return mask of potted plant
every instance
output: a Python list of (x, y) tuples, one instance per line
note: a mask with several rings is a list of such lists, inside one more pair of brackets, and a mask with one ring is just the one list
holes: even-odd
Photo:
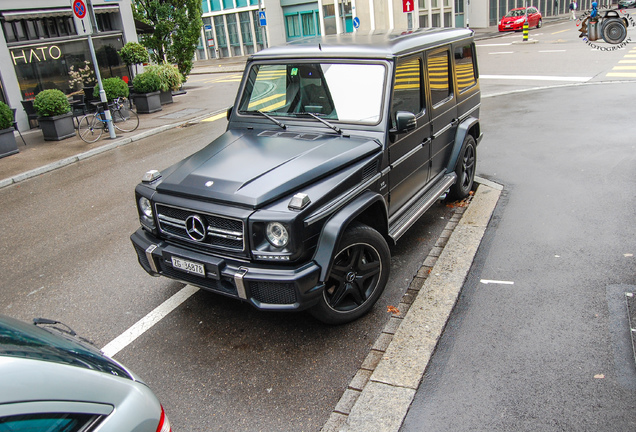
[(138, 113), (151, 113), (162, 110), (160, 99), (160, 94), (161, 82), (158, 76), (151, 72), (142, 72), (133, 79), (133, 97)]
[(14, 134), (13, 121), (14, 116), (10, 107), (5, 103), (0, 101), (0, 158), (14, 154), (19, 152)]
[(70, 104), (65, 94), (61, 91), (57, 89), (49, 89), (42, 91), (36, 95), (33, 105), (39, 116), (38, 121), (45, 140), (53, 140), (57, 141), (74, 136), (75, 132), (72, 114)]
[[(102, 84), (108, 101), (111, 101), (119, 97), (129, 97), (129, 90), (128, 86), (124, 80), (118, 77), (114, 77), (112, 78), (103, 79)], [(99, 88), (98, 86), (94, 88), (93, 97), (99, 99)]]
[(145, 71), (156, 74), (159, 78), (161, 83), (160, 90), (161, 91), (160, 96), (162, 105), (173, 102), (172, 91), (175, 91), (179, 89), (182, 83), (182, 77), (178, 70), (175, 66), (166, 63), (159, 65), (151, 65), (145, 68)]
[(137, 64), (147, 63), (149, 60), (149, 55), (147, 49), (137, 42), (127, 42), (122, 48), (119, 52), (120, 56), (128, 68), (130, 76), (136, 75), (136, 69), (133, 75), (131, 66), (135, 64), (135, 69)]

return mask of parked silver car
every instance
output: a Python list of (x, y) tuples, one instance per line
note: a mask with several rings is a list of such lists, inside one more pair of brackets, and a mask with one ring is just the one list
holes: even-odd
[[(66, 331), (54, 326), (41, 327), (25, 323), (6, 316), (0, 316), (0, 432), (32, 431), (69, 432), (170, 432), (171, 428), (162, 406), (154, 394), (141, 380), (119, 363), (105, 356), (96, 348), (82, 340), (70, 329)], [(60, 324), (54, 321), (39, 320), (41, 324)]]

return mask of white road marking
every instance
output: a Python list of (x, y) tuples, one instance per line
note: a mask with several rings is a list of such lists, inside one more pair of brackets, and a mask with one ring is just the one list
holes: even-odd
[(510, 43), (501, 43), (485, 44), (481, 44), (475, 46), (479, 47), (498, 46), (507, 46), (512, 45), (511, 41)]
[(574, 77), (552, 76), (538, 76), (516, 75), (480, 75), (479, 78), (482, 79), (514, 80), (525, 80), (548, 81), (559, 81), (580, 82), (584, 82), (588, 81), (593, 77)]
[(512, 281), (505, 281), (493, 280), (489, 280), (481, 279), (480, 282), (487, 285), (490, 284), (497, 284), (510, 285), (514, 285), (514, 282)]
[(491, 55), (498, 54), (512, 54), (515, 52), (491, 52), (493, 53), (487, 53)]
[(190, 285), (186, 285), (185, 287), (175, 294), (144, 317), (119, 336), (102, 348), (102, 353), (111, 358), (131, 343), (157, 323), (199, 290), (199, 288)]

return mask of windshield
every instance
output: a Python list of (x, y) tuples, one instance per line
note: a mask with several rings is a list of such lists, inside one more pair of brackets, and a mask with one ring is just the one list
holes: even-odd
[(506, 17), (518, 17), (525, 16), (526, 12), (525, 13), (525, 9), (521, 9), (523, 10), (512, 10), (508, 12), (505, 16)]
[(239, 112), (246, 113), (258, 111), (272, 115), (293, 117), (309, 112), (334, 121), (369, 124), (376, 124), (380, 121), (385, 80), (385, 66), (381, 64), (325, 63), (294, 63), (292, 64), (256, 64), (251, 67), (244, 92), (239, 105)]
[(130, 379), (133, 378), (120, 365), (81, 343), (66, 337), (52, 333), (46, 330), (3, 316), (0, 320), (0, 355), (4, 356), (26, 358), (54, 362), (91, 369)]

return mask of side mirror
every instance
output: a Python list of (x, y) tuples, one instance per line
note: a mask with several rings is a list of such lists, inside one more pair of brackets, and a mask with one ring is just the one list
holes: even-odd
[(398, 111), (396, 114), (396, 132), (399, 134), (410, 132), (416, 129), (417, 124), (416, 117), (413, 113), (405, 111)]
[(226, 118), (229, 122), (230, 119), (233, 107), (229, 107), (226, 114)]

